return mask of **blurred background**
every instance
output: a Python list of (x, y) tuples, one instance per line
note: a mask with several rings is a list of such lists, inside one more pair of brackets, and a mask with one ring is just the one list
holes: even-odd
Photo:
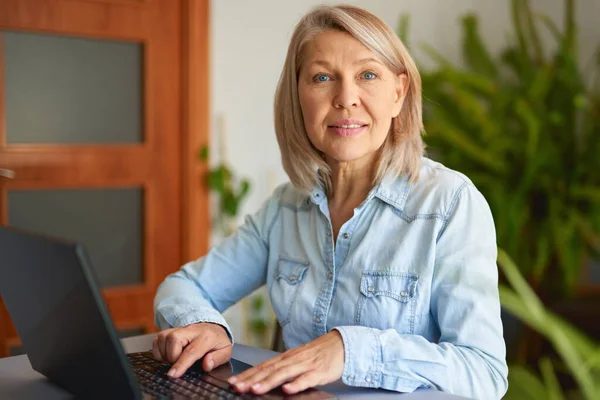
[[(152, 332), (151, 298), (161, 280), (185, 262), (200, 256), (238, 226), (244, 215), (255, 212), (276, 186), (286, 181), (273, 129), (273, 97), (293, 27), (312, 6), (335, 1), (221, 0), (0, 0), (0, 223), (80, 241), (88, 248), (97, 278), (121, 336)], [(489, 201), (497, 227), (504, 325), (511, 371), (511, 387), (507, 398), (600, 398), (600, 174), (600, 0), (453, 0), (347, 0), (382, 17), (402, 37), (422, 72), (428, 155), (469, 176)], [(277, 349), (277, 328), (264, 287), (225, 313), (238, 342)], [(23, 352), (6, 310), (0, 302), (0, 356)]]

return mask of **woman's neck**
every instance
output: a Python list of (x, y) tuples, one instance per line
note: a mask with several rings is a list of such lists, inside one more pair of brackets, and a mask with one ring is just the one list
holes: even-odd
[(373, 163), (361, 163), (355, 161), (342, 163), (338, 162), (334, 163), (330, 163), (332, 190), (328, 200), (330, 208), (340, 209), (355, 208), (365, 199), (371, 189), (373, 180)]

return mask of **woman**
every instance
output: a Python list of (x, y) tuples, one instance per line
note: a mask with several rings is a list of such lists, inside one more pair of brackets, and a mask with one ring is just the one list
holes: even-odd
[(393, 31), (384, 22), (366, 11), (352, 6), (316, 7), (300, 21), (292, 37), (275, 100), (275, 128), (283, 162), (292, 183), (281, 186), (254, 216), (248, 217), (239, 231), (200, 259), (184, 265), (180, 271), (168, 277), (158, 290), (155, 303), (157, 325), (163, 329), (153, 344), (154, 356), (175, 363), (169, 375), (180, 377), (193, 362), (204, 356), (203, 366), (207, 371), (230, 359), (233, 338), (221, 312), (266, 282), (288, 351), (229, 380), (239, 391), (260, 394), (280, 385), (289, 394), (340, 379), (348, 385), (409, 392), (419, 388), (432, 388), (470, 397), (499, 399), (507, 390), (507, 372), (497, 284), (495, 230), (487, 202), (466, 177), (423, 157), (420, 77), (411, 57)]

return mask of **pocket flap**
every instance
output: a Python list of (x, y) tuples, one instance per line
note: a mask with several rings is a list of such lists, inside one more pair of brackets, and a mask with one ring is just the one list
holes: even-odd
[(417, 292), (417, 283), (419, 278), (418, 274), (412, 273), (397, 273), (381, 271), (364, 271), (361, 280), (360, 292), (366, 297), (387, 296), (402, 302), (407, 302), (416, 296)]
[(276, 279), (284, 279), (288, 284), (293, 285), (297, 284), (302, 281), (309, 266), (309, 262), (305, 262), (281, 258), (279, 261), (277, 269), (275, 276)]

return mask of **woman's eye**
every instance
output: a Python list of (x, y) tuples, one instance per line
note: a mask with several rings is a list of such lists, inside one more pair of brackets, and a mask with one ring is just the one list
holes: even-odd
[(321, 74), (320, 74), (313, 76), (313, 81), (318, 82), (325, 82), (329, 80), (330, 79), (329, 76)]
[(363, 78), (367, 80), (372, 80), (376, 78), (378, 76), (375, 73), (371, 72), (366, 72), (364, 73), (363, 74)]

